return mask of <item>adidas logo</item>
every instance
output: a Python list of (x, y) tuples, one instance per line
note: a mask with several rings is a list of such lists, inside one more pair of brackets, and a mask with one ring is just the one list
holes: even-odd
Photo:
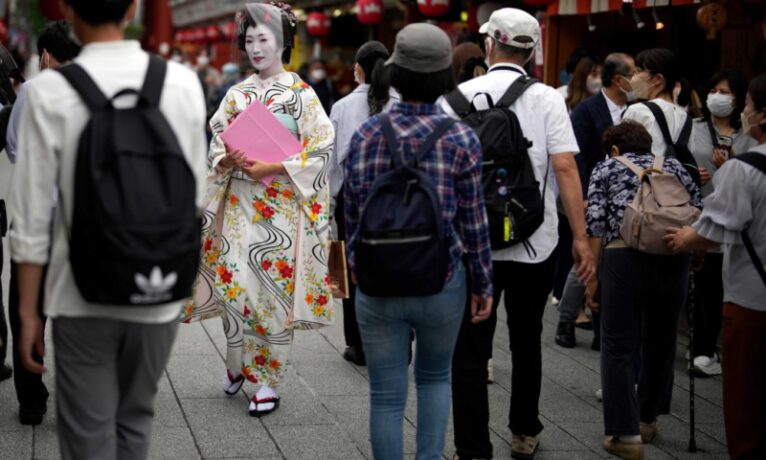
[(173, 297), (170, 292), (177, 282), (177, 273), (172, 272), (164, 276), (160, 267), (155, 266), (152, 270), (148, 278), (141, 273), (135, 273), (134, 280), (136, 285), (143, 294), (133, 294), (130, 299), (132, 304), (140, 304), (159, 303), (169, 300)]

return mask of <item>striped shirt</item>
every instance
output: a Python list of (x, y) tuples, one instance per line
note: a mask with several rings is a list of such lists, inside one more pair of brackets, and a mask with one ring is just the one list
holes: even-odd
[[(447, 130), (432, 150), (418, 164), (418, 169), (430, 175), (438, 192), (443, 215), (444, 224), (450, 243), (450, 265), (448, 279), (463, 256), (467, 255), (472, 282), (472, 292), (486, 297), (492, 294), (491, 275), (491, 254), (486, 213), (483, 200), (483, 191), (481, 183), (481, 166), (482, 150), (476, 134), (462, 122), (457, 122)], [(391, 159), (382, 130), (380, 116), (374, 116), (363, 123), (352, 137), (348, 151), (349, 155), (346, 161), (344, 195), (347, 236), (349, 235), (347, 250), (350, 268), (353, 272), (355, 267), (354, 248), (358, 237), (359, 221), (363, 206), (376, 179), (392, 168)], [(400, 140), (405, 161), (413, 157), (430, 133), (447, 117), (436, 105), (400, 103), (392, 108), (389, 114), (395, 133)]]

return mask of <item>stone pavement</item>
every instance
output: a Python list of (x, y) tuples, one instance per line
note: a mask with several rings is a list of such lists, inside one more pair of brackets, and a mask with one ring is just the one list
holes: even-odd
[[(229, 399), (222, 391), (225, 343), (220, 320), (181, 326), (172, 357), (160, 384), (151, 459), (248, 458), (271, 459), (372, 459), (368, 436), (369, 395), (366, 368), (347, 363), (341, 356), (344, 346), (340, 314), (337, 325), (325, 330), (297, 333), (289, 373), (281, 390), (282, 405), (279, 411), (260, 420), (247, 415), (248, 395), (241, 393)], [(544, 372), (541, 405), (542, 420), (545, 426), (541, 439), (540, 460), (608, 458), (601, 446), (603, 428), (600, 404), (593, 394), (599, 387), (599, 354), (589, 350), (590, 332), (578, 330), (579, 347), (572, 350), (561, 349), (552, 342), (557, 316), (555, 307), (548, 306), (543, 334)], [(686, 452), (688, 436), (688, 383), (682, 359), (684, 345), (679, 344), (672, 414), (661, 418), (659, 424), (660, 434), (653, 445), (647, 447), (647, 459), (687, 458), (724, 459), (726, 455), (721, 405), (721, 378), (697, 379), (697, 441), (700, 452), (692, 455)], [(17, 407), (11, 382), (0, 383), (0, 460), (58, 458), (54, 411), (50, 411), (42, 425), (35, 428), (20, 426), (17, 421)], [(510, 455), (510, 433), (507, 427), (511, 367), (504, 313), (501, 308), (494, 353), (496, 383), (490, 386), (492, 435), (496, 459), (507, 459)], [(404, 429), (406, 458), (415, 458), (415, 388), (411, 385)], [(52, 382), (55, 370), (52, 366), (46, 378), (52, 393), (51, 410), (56, 402)], [(448, 430), (445, 457), (449, 459), (453, 455), (452, 434)], [(47, 354), (54, 353), (49, 339)]]

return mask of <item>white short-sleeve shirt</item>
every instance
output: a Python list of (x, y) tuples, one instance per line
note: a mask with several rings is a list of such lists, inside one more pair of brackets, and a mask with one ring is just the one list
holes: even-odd
[[(644, 126), (652, 137), (652, 152), (656, 155), (665, 155), (667, 147), (659, 125), (656, 121), (654, 116), (648, 107), (640, 103), (632, 104), (625, 112), (621, 120), (633, 120)], [(666, 101), (662, 99), (654, 99), (649, 102), (655, 103), (660, 107), (666, 118), (671, 137), (675, 142), (678, 138), (688, 115), (684, 108), (675, 104)]]
[[(554, 194), (549, 181), (546, 188), (545, 181), (546, 173), (549, 169), (549, 155), (580, 152), (578, 147), (563, 96), (552, 87), (542, 84), (535, 84), (528, 88), (522, 96), (510, 107), (516, 114), (525, 137), (532, 142), (529, 152), (536, 179), (540, 182), (541, 192), (545, 187), (545, 213), (543, 225), (528, 239), (536, 251), (535, 258), (529, 255), (523, 245), (517, 245), (501, 250), (493, 251), (493, 261), (512, 261), (526, 263), (541, 263), (550, 257), (558, 242), (558, 219)], [(477, 94), (486, 93), (495, 102), (501, 98), (515, 80), (526, 73), (521, 66), (510, 64), (496, 64), (490, 68), (486, 75), (470, 80), (460, 85), (460, 89), (470, 102)], [(458, 117), (443, 97), (438, 103), (445, 112), (452, 116)]]

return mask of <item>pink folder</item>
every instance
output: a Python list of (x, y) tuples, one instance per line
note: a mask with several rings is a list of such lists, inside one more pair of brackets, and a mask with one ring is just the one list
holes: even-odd
[[(254, 100), (221, 135), (222, 139), (230, 149), (241, 150), (245, 152), (248, 158), (263, 162), (275, 163), (284, 161), (285, 159), (302, 151), (302, 146), (298, 139), (258, 100)], [(270, 184), (275, 176), (268, 176), (261, 179), (266, 185)]]

